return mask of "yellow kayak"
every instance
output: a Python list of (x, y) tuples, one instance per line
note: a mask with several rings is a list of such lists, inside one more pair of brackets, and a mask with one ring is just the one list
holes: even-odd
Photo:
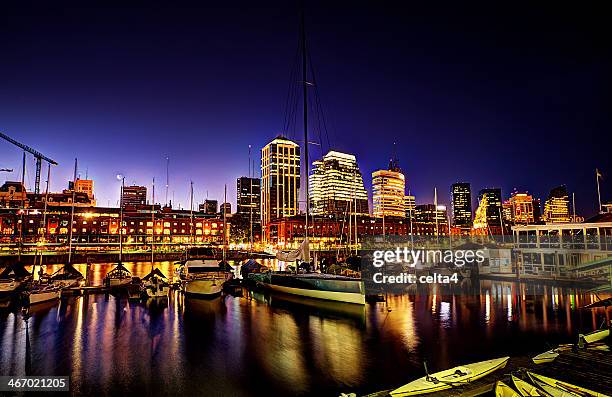
[(545, 391), (554, 397), (576, 397), (574, 396), (582, 397), (586, 396), (591, 397), (609, 397), (611, 396), (582, 387), (540, 375), (528, 371), (529, 376)]
[(390, 396), (407, 396), (431, 393), (466, 384), (470, 382), (481, 378), (499, 369), (504, 368), (508, 361), (509, 357), (500, 358), (459, 366), (432, 374), (415, 380), (390, 392)]
[(604, 339), (610, 335), (610, 331), (609, 329), (605, 329), (603, 330), (597, 330), (590, 333), (584, 334), (579, 334), (579, 343), (581, 342), (587, 344), (597, 342)]
[(514, 384), (519, 393), (523, 397), (539, 397), (544, 395), (533, 385), (513, 375), (511, 377)]
[(495, 396), (498, 397), (520, 397), (520, 395), (512, 388), (505, 383), (501, 381), (496, 382), (495, 392)]

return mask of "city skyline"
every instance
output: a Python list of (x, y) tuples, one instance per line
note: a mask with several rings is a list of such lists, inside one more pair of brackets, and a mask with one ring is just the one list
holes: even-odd
[[(604, 146), (595, 143), (610, 127), (599, 84), (611, 60), (602, 51), (597, 24), (588, 25), (578, 16), (575, 24), (564, 23), (576, 10), (559, 9), (547, 20), (512, 13), (501, 17), (494, 8), (480, 10), (501, 23), (517, 18), (522, 23), (518, 34), (502, 23), (494, 27), (465, 10), (434, 10), (422, 5), (407, 12), (394, 3), (385, 6), (357, 4), (347, 12), (337, 6), (314, 3), (307, 6), (308, 32), (321, 95), (331, 127), (322, 147), (313, 147), (310, 163), (331, 148), (356, 155), (363, 176), (385, 167), (397, 141), (397, 156), (406, 176), (406, 186), (421, 204), (433, 202), (433, 187), (438, 187), (440, 202), (450, 207), (449, 185), (460, 180), (470, 182), (474, 191), (499, 186), (505, 199), (514, 188), (545, 200), (551, 188), (566, 183), (569, 193), (575, 192), (578, 212), (587, 216), (596, 212), (595, 167), (608, 175), (612, 168)], [(189, 182), (193, 180), (197, 202), (210, 198), (222, 202), (224, 184), (235, 208), (235, 178), (248, 175), (248, 145), (259, 149), (281, 132), (299, 141), (301, 131), (281, 131), (283, 108), (297, 34), (297, 7), (286, 3), (269, 12), (253, 9), (254, 17), (228, 9), (193, 9), (193, 17), (180, 10), (161, 9), (140, 15), (132, 10), (95, 10), (75, 7), (64, 14), (50, 6), (57, 15), (54, 24), (12, 5), (5, 10), (10, 19), (3, 27), (12, 45), (2, 44), (5, 75), (11, 76), (0, 93), (0, 130), (61, 163), (52, 172), (52, 191), (61, 191), (72, 178), (72, 161), (78, 156), (81, 176), (95, 179), (98, 205), (118, 205), (120, 187), (115, 174), (125, 174), (127, 183), (148, 186), (155, 176), (157, 202), (165, 202), (166, 155), (170, 157), (170, 197), (184, 208), (189, 207)], [(20, 180), (21, 151), (4, 143), (0, 145), (0, 168), (14, 168), (14, 173), (0, 173), (1, 180)], [(456, 36), (452, 27), (428, 27), (428, 22), (453, 19), (457, 11), (481, 38), (464, 32)], [(228, 14), (236, 14), (242, 27), (230, 31), (220, 21)], [(34, 162), (28, 157), (27, 187), (32, 191)], [(393, 43), (400, 39), (415, 51), (400, 53)], [(611, 200), (606, 180), (601, 185), (603, 202)], [(155, 30), (166, 17), (165, 42)], [(361, 32), (348, 31), (353, 23), (364, 27)], [(371, 200), (371, 178), (365, 177), (365, 184)], [(460, 66), (473, 58), (481, 62), (470, 62), (472, 71)], [(364, 18), (371, 10), (381, 18)], [(142, 34), (132, 33), (131, 26), (140, 27)], [(376, 30), (385, 23), (387, 34)], [(566, 82), (562, 88), (555, 84), (561, 79)], [(565, 165), (560, 158), (573, 159)], [(556, 44), (566, 38), (563, 48)]]

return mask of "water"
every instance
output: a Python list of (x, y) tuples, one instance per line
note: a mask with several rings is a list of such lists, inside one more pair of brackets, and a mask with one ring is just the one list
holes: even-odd
[[(480, 281), (480, 296), (429, 295), (425, 296), (391, 296), (388, 303), (369, 304), (362, 308), (330, 303), (315, 303), (296, 298), (288, 300), (276, 295), (250, 294), (243, 297), (224, 296), (212, 300), (186, 299), (176, 291), (165, 301), (132, 302), (108, 294), (66, 298), (58, 303), (41, 304), (31, 310), (27, 342), (24, 317), (16, 310), (0, 310), (0, 375), (70, 375), (72, 395), (101, 394), (215, 396), (239, 396), (302, 395), (335, 396), (348, 391), (364, 393), (398, 386), (423, 374), (422, 364), (425, 359), (433, 371), (455, 365), (505, 355), (533, 354), (546, 350), (546, 344), (574, 342), (578, 333), (595, 329), (605, 316), (604, 310), (586, 311), (576, 309), (597, 299), (581, 291), (548, 287), (534, 287), (505, 282)], [(90, 274), (94, 283), (100, 281), (112, 265), (95, 265)], [(135, 275), (145, 275), (150, 269), (150, 263), (127, 264)], [(172, 263), (158, 263), (165, 274), (172, 274)], [(529, 295), (536, 290), (544, 295)]]

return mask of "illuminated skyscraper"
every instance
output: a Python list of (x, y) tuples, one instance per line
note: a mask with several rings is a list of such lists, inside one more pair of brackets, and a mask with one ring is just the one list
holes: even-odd
[(535, 223), (533, 202), (535, 201), (532, 196), (526, 193), (513, 192), (509, 200), (508, 201), (510, 209), (510, 214), (512, 223), (516, 225), (521, 224), (531, 224)]
[(343, 216), (347, 214), (369, 215), (368, 200), (361, 173), (359, 169), (354, 155), (333, 151), (329, 151), (322, 159), (314, 162), (312, 172), (309, 177), (310, 211), (311, 215), (328, 215)]
[(453, 226), (463, 230), (468, 231), (471, 229), (473, 222), (472, 217), (471, 194), (471, 187), (469, 183), (455, 183), (451, 185), (451, 186), (453, 221)]
[(259, 178), (241, 177), (237, 179), (237, 213), (245, 219), (252, 219), (254, 226), (259, 227), (261, 220), (261, 181)]
[(569, 201), (569, 197), (565, 184), (552, 189), (549, 194), (548, 199), (545, 201), (543, 219), (547, 223), (568, 223), (570, 220)]
[(473, 229), (476, 234), (488, 234), (495, 235), (503, 233), (502, 226), (502, 206), (501, 189), (497, 188), (490, 189), (482, 189), (479, 193), (478, 199), (479, 205), (476, 211), (473, 224)]
[(373, 217), (382, 218), (383, 216), (402, 217), (406, 217), (405, 206), (405, 177), (397, 165), (397, 162), (392, 160), (388, 170), (379, 170), (372, 173), (373, 205)]
[(268, 237), (267, 230), (269, 223), (276, 219), (299, 214), (299, 206), (298, 197), (300, 186), (300, 148), (297, 143), (279, 136), (266, 145), (261, 151), (261, 219), (264, 236)]

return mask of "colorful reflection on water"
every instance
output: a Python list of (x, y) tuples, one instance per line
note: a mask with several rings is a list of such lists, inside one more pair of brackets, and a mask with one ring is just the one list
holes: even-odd
[[(395, 387), (423, 374), (422, 364), (425, 359), (432, 370), (503, 355), (522, 355), (543, 352), (549, 344), (574, 342), (579, 332), (591, 331), (612, 315), (612, 310), (578, 310), (582, 306), (597, 300), (594, 295), (571, 289), (482, 280), (476, 287), (479, 295), (449, 295), (436, 290), (436, 294), (390, 296), (387, 303), (368, 304), (364, 307), (253, 293), (241, 297), (225, 296), (211, 300), (189, 299), (174, 291), (167, 300), (138, 302), (103, 294), (66, 298), (59, 302), (43, 304), (31, 309), (27, 337), (24, 316), (14, 309), (0, 311), (0, 375), (71, 375), (71, 390), (74, 395), (117, 394), (250, 396), (267, 395), (337, 395), (341, 392), (353, 391), (362, 393)], [(91, 284), (99, 284), (111, 265), (90, 266)], [(150, 263), (127, 264), (134, 275), (141, 276), (150, 271)], [(173, 262), (157, 263), (167, 276), (173, 274)]]

